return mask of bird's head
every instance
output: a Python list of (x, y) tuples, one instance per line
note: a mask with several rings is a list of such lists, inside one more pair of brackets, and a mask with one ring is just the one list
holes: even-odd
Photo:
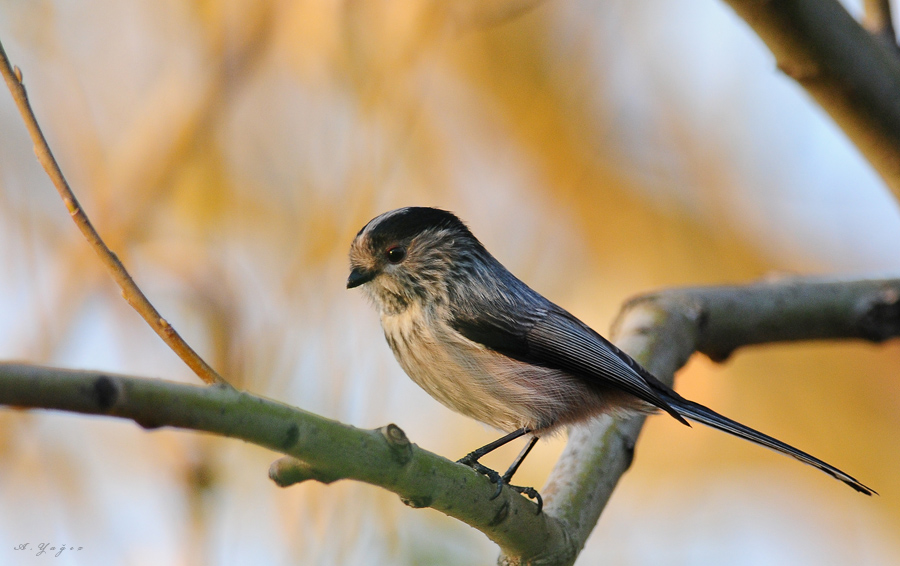
[(358, 232), (351, 246), (349, 255), (351, 272), (347, 282), (347, 288), (363, 286), (382, 314), (397, 314), (404, 311), (414, 302), (424, 303), (445, 300), (454, 276), (472, 265), (485, 250), (460, 219), (451, 213), (440, 209), (421, 207), (408, 207), (387, 212), (373, 219)]

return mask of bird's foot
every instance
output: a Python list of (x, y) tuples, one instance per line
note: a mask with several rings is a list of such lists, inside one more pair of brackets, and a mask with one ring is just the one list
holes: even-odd
[[(508, 487), (513, 490), (531, 499), (534, 499), (537, 505), (537, 510), (536, 514), (540, 514), (542, 512), (543, 502), (542, 498), (538, 491), (532, 487), (525, 487), (512, 485), (507, 483)], [(502, 485), (501, 483), (500, 489), (502, 489)], [(498, 493), (499, 495), (499, 488)]]
[(492, 483), (496, 484), (496, 492), (490, 497), (491, 501), (495, 499), (501, 494), (504, 484), (516, 492), (536, 501), (538, 508), (536, 514), (541, 514), (543, 503), (542, 498), (538, 492), (532, 487), (524, 487), (512, 485), (508, 483), (510, 479), (487, 467), (477, 461), (477, 458), (471, 453), (456, 462), (470, 467), (477, 472), (487, 477)]

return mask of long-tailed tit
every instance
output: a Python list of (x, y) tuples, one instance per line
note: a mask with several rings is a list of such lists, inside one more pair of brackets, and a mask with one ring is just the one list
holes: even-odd
[[(491, 478), (501, 491), (540, 436), (602, 414), (625, 415), (663, 410), (682, 423), (696, 421), (788, 455), (817, 468), (866, 495), (874, 492), (846, 473), (806, 453), (681, 397), (630, 357), (571, 314), (534, 291), (500, 264), (454, 214), (433, 208), (410, 207), (391, 211), (374, 218), (359, 231), (351, 246), (348, 288), (362, 286), (378, 310), (386, 339), (405, 372), (430, 395), (453, 410), (510, 433), (459, 460)], [(532, 438), (503, 477), (477, 462), (479, 457), (524, 434)], [(541, 500), (535, 489), (510, 486), (520, 492)]]

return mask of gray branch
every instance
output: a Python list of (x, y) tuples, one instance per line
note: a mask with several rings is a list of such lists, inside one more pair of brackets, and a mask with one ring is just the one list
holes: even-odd
[(837, 0), (788, 0), (764, 2), (757, 0), (727, 0), (728, 4), (749, 24), (774, 54), (779, 68), (787, 75), (797, 81), (835, 121), (885, 181), (896, 197), (900, 199), (900, 60), (894, 47), (870, 34), (857, 23)]
[[(374, 430), (359, 429), (254, 395), (219, 386), (201, 387), (158, 380), (15, 364), (0, 364), (0, 404), (20, 408), (50, 409), (131, 419), (147, 430), (166, 426), (214, 433), (247, 441), (289, 456), (273, 463), (269, 475), (281, 486), (312, 479), (326, 483), (349, 478), (392, 490), (412, 507), (432, 507), (477, 528), (501, 547), (503, 562), (514, 564), (573, 564), (618, 481), (629, 465), (644, 418), (618, 421), (604, 417), (590, 426), (573, 428), (565, 450), (544, 489), (545, 512), (537, 516), (535, 504), (506, 488), (497, 500), (489, 500), (495, 486), (475, 471), (417, 447), (394, 424)], [(794, 280), (735, 287), (696, 288), (666, 291), (632, 300), (623, 308), (613, 335), (617, 343), (658, 376), (671, 384), (673, 374), (697, 350), (720, 360), (739, 346), (774, 341), (851, 338), (880, 341), (900, 334), (900, 279), (873, 281), (832, 281)]]

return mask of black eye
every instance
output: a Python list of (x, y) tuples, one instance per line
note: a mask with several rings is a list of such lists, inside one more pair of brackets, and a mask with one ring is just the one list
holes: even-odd
[(406, 251), (403, 247), (399, 246), (394, 246), (387, 249), (386, 254), (388, 261), (394, 264), (399, 263), (405, 259), (406, 255)]

